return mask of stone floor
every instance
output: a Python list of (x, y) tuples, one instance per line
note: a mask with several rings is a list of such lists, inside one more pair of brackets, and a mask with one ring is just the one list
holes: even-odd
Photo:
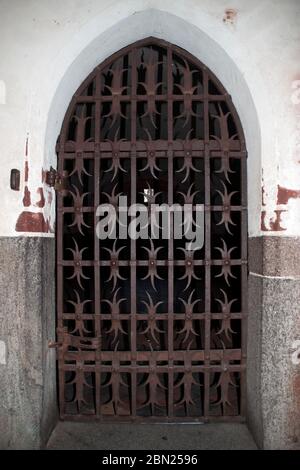
[(244, 449), (255, 450), (257, 447), (246, 425), (234, 423), (201, 424), (108, 424), (90, 423), (60, 422), (52, 433), (47, 446), (48, 449), (95, 450), (187, 450), (235, 450)]

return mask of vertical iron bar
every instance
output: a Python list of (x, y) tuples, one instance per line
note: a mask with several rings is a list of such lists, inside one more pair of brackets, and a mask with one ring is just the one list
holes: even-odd
[[(173, 361), (174, 337), (173, 333), (174, 323), (174, 267), (173, 262), (174, 258), (173, 235), (173, 218), (170, 213), (170, 230), (168, 242), (168, 359), (169, 363), (168, 384), (168, 418), (173, 417), (174, 411), (174, 368)], [(172, 49), (170, 45), (167, 48), (167, 84), (168, 106), (168, 114), (167, 118), (168, 126), (168, 202), (170, 206), (173, 202), (173, 151), (172, 147), (173, 137), (173, 111), (172, 90), (173, 86), (172, 75)]]
[[(136, 369), (137, 337), (136, 304), (136, 289), (137, 285), (136, 278), (137, 271), (136, 266), (136, 241), (131, 239), (130, 259), (133, 261), (130, 270), (131, 311), (131, 362), (131, 414), (134, 419), (136, 417), (137, 397), (137, 374)], [(137, 101), (136, 97), (137, 89), (137, 49), (133, 48), (131, 55), (132, 60), (131, 81), (131, 144), (130, 160), (131, 182), (131, 204), (136, 204), (136, 192), (137, 170), (136, 137), (136, 129)]]
[(204, 160), (205, 182), (205, 329), (204, 362), (205, 366), (204, 387), (204, 417), (208, 419), (209, 415), (210, 399), (210, 340), (211, 318), (211, 220), (210, 173), (210, 150), (209, 146), (210, 142), (209, 131), (209, 113), (208, 90), (208, 74), (205, 68), (203, 71), (204, 114)]
[[(248, 255), (247, 251), (248, 245), (247, 210), (246, 211), (247, 203), (247, 160), (246, 155), (241, 157), (241, 166), (240, 164), (241, 172), (241, 204), (242, 208), (241, 213), (241, 258), (242, 262), (241, 269), (241, 292), (242, 300), (241, 305), (242, 309), (241, 330), (241, 378), (240, 376), (241, 384), (241, 406), (240, 413), (242, 417), (246, 417), (246, 373), (247, 351), (247, 339), (248, 307), (247, 285), (248, 281)], [(242, 142), (242, 150), (245, 150), (244, 142)]]
[[(62, 263), (63, 259), (64, 228), (63, 196), (60, 192), (56, 193), (57, 209), (57, 239), (56, 243), (57, 267), (57, 327), (61, 332), (64, 325), (63, 322), (63, 303), (64, 281), (64, 276)], [(66, 412), (65, 407), (65, 384), (64, 351), (64, 346), (58, 352), (59, 385), (59, 409), (61, 418), (63, 418)], [(67, 135), (69, 123), (68, 119), (66, 119), (63, 124), (63, 125), (60, 137), (60, 147), (58, 155), (58, 162), (57, 167), (59, 175), (63, 173), (64, 167), (64, 159), (61, 153), (64, 155), (65, 150), (64, 145)]]
[[(95, 378), (95, 392), (96, 414), (99, 418), (101, 415), (101, 350), (102, 346), (101, 335), (101, 298), (100, 259), (100, 241), (96, 234), (96, 229), (97, 221), (96, 212), (97, 208), (100, 203), (100, 179), (101, 165), (100, 158), (101, 124), (101, 100), (97, 99), (95, 105), (95, 142), (94, 165), (94, 245), (94, 299), (95, 331), (96, 337), (99, 338), (99, 347), (96, 351)], [(97, 71), (95, 79), (96, 80), (95, 93), (97, 98), (101, 96), (101, 72)]]

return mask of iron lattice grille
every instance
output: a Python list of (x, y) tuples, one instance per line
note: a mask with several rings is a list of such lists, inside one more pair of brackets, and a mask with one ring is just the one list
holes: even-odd
[[(59, 173), (67, 175), (68, 189), (57, 195), (57, 283), (59, 399), (61, 417), (70, 419), (87, 416), (105, 420), (177, 420), (242, 419), (245, 410), (247, 240), (246, 183), (246, 152), (242, 129), (230, 98), (222, 86), (209, 70), (191, 55), (175, 46), (151, 38), (123, 49), (95, 69), (75, 94), (67, 112), (57, 146)], [(203, 204), (205, 211), (205, 242), (203, 248), (192, 253), (185, 250), (185, 240), (143, 240), (137, 239), (99, 240), (94, 232), (97, 222), (96, 209), (101, 202), (116, 204), (120, 194), (127, 195), (130, 203), (180, 203)]]

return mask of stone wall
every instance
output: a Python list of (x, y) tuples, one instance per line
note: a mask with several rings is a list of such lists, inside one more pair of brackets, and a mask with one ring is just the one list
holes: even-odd
[(55, 351), (48, 348), (48, 341), (54, 339), (55, 329), (55, 240), (47, 238), (11, 238), (1, 237), (0, 242), (0, 340), (5, 346), (5, 356), (0, 365), (0, 449), (37, 449), (44, 445), (57, 420), (56, 381), (56, 374)]
[[(249, 239), (249, 301), (247, 377), (248, 424), (258, 444), (265, 449), (300, 449), (300, 426), (299, 361), (295, 361), (295, 349), (294, 345), (300, 336), (300, 238), (264, 237)], [(300, 346), (298, 350), (300, 355)]]

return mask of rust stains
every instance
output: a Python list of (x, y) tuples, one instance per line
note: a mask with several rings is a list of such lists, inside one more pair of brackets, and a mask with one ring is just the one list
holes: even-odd
[[(282, 231), (287, 230), (281, 226), (281, 215), (283, 212), (287, 212), (287, 209), (281, 207), (283, 206), (287, 206), (290, 199), (296, 199), (300, 198), (300, 190), (286, 188), (280, 185), (277, 185), (277, 195), (276, 204), (277, 208), (274, 210), (275, 218), (273, 219), (266, 220), (267, 214), (267, 210), (262, 210), (261, 215), (261, 230), (269, 232), (270, 231)], [(267, 204), (265, 199), (266, 193), (265, 194), (264, 182), (262, 188), (262, 205), (264, 208)]]
[(263, 185), (262, 187), (262, 206), (266, 206), (265, 197), (265, 189)]
[(266, 206), (266, 204), (265, 197), (266, 199), (265, 188), (264, 179), (263, 168), (262, 171), (262, 202), (261, 200), (262, 206)]
[(224, 23), (233, 25), (236, 23), (237, 15), (237, 10), (236, 10), (232, 8), (227, 8), (224, 13), (223, 20)]
[(28, 149), (29, 135), (27, 134), (25, 146), (25, 156), (28, 157)]
[(29, 207), (31, 204), (31, 194), (29, 190), (27, 184), (24, 189), (23, 204), (24, 207)]
[(42, 169), (41, 176), (42, 183), (45, 183), (46, 181), (47, 170)]
[(24, 177), (25, 183), (28, 183), (29, 172), (28, 155), (28, 147), (29, 137), (27, 133), (27, 135), (25, 145), (25, 166)]
[(278, 185), (277, 198), (277, 202), (278, 206), (280, 204), (284, 205), (288, 204), (289, 199), (294, 198), (300, 198), (300, 190), (294, 190), (282, 187), (283, 186)]
[(261, 230), (267, 232), (274, 231), (278, 232), (279, 231), (285, 231), (286, 229), (281, 226), (281, 214), (288, 211), (284, 210), (280, 209), (282, 210), (276, 210), (274, 211), (275, 215), (275, 220), (270, 219), (268, 224), (270, 228), (267, 227), (266, 222), (266, 212), (264, 209), (261, 213)]
[[(38, 187), (36, 191), (38, 195), (37, 201), (32, 200), (31, 193), (28, 186), (29, 176), (29, 162), (28, 158), (29, 150), (29, 135), (27, 134), (25, 145), (24, 181), (23, 207), (28, 208), (19, 215), (16, 223), (15, 230), (19, 232), (51, 233), (52, 231), (50, 220), (50, 216), (45, 217), (42, 211), (46, 204), (46, 200), (43, 187), (42, 186)], [(42, 169), (41, 174), (42, 183), (44, 183), (46, 175), (46, 171)], [(47, 194), (47, 204), (51, 205), (52, 201), (52, 194)], [(40, 212), (33, 212), (28, 209), (33, 206), (39, 208)]]
[(261, 203), (263, 207), (266, 206), (266, 195), (264, 179), (264, 171), (262, 168), (262, 199)]
[(53, 200), (53, 197), (52, 192), (48, 191), (47, 200), (47, 202), (49, 205), (50, 206)]
[(29, 171), (29, 169), (28, 160), (25, 160), (25, 164), (24, 175), (25, 175), (24, 177), (25, 183), (28, 183)]
[(37, 207), (43, 208), (45, 205), (45, 199), (43, 189), (42, 187), (39, 187), (37, 190), (38, 195), (39, 193), (40, 199), (36, 204)]
[(49, 221), (45, 221), (43, 214), (40, 212), (37, 213), (24, 211), (19, 215), (16, 225), (16, 232), (41, 232), (46, 233), (50, 231)]
[(27, 133), (25, 148), (25, 155), (24, 174), (24, 179), (25, 187), (24, 185), (23, 205), (25, 207), (29, 207), (31, 204), (31, 194), (28, 188), (29, 171), (28, 156), (28, 142), (29, 138)]

